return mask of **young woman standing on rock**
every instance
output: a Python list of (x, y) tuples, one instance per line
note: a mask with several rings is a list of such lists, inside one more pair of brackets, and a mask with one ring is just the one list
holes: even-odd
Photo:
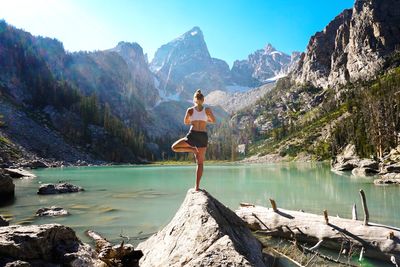
[(178, 140), (174, 143), (171, 147), (174, 152), (193, 152), (195, 156), (197, 164), (196, 173), (196, 177), (195, 190), (198, 191), (199, 189), (200, 181), (203, 171), (203, 164), (207, 147), (208, 141), (208, 137), (206, 127), (207, 123), (215, 123), (216, 120), (210, 108), (203, 106), (204, 102), (204, 97), (200, 89), (195, 92), (194, 96), (193, 101), (195, 105), (187, 109), (184, 119), (184, 124), (191, 125), (188, 133), (185, 137)]

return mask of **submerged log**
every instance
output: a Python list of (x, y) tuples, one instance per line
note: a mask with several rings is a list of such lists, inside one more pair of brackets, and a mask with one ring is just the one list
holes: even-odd
[(400, 228), (376, 224), (370, 222), (365, 226), (363, 221), (358, 221), (328, 216), (328, 224), (325, 219), (326, 216), (296, 211), (286, 210), (281, 208), (275, 213), (273, 209), (260, 206), (248, 207), (240, 207), (235, 213), (245, 221), (250, 229), (259, 233), (264, 233), (271, 236), (276, 236), (290, 239), (294, 238), (301, 242), (306, 242), (312, 245), (323, 241), (318, 245), (328, 248), (338, 250), (345, 249), (349, 251), (350, 247), (359, 251), (364, 247), (366, 257), (390, 261), (391, 255), (400, 260)]

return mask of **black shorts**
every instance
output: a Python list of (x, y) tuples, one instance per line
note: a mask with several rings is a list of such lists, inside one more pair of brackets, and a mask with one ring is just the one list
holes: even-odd
[(186, 141), (189, 145), (199, 147), (207, 147), (208, 141), (208, 137), (207, 132), (190, 130), (192, 131), (189, 131), (185, 138), (186, 138)]

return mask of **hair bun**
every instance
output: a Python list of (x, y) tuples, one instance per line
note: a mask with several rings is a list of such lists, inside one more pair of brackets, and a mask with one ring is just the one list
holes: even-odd
[(196, 93), (197, 93), (201, 94), (201, 90), (199, 89), (197, 89)]

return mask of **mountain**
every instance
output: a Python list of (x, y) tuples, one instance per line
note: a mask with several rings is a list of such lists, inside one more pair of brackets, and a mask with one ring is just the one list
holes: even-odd
[(384, 66), (387, 59), (396, 49), (400, 49), (400, 1), (396, 0), (381, 1), (369, 0), (357, 0), (354, 5), (353, 9), (345, 10), (340, 14), (330, 23), (326, 27), (323, 31), (316, 33), (310, 40), (306, 52), (302, 55), (298, 65), (294, 71), (292, 77), (296, 82), (301, 84), (308, 83), (325, 88), (331, 86), (335, 87), (360, 80), (370, 79), (376, 76)]
[(178, 94), (184, 99), (191, 99), (195, 90), (200, 88), (206, 93), (218, 89), (223, 89), (230, 78), (230, 72), (228, 64), (225, 61), (211, 57), (204, 39), (203, 34), (199, 27), (195, 27), (177, 38), (166, 44), (161, 46), (156, 52), (154, 58), (150, 64), (150, 68), (158, 78), (160, 91), (164, 92), (165, 96)]
[(101, 161), (136, 162), (150, 155), (144, 145), (146, 138), (141, 129), (147, 115), (140, 98), (130, 93), (134, 86), (128, 66), (121, 56), (114, 52), (107, 51), (71, 53), (65, 51), (61, 42), (53, 39), (33, 36), (31, 34), (8, 25), (5, 21), (0, 21), (0, 129), (0, 146), (5, 148), (17, 157), (11, 157), (2, 153), (0, 163), (11, 164), (8, 159), (19, 160), (32, 160), (43, 158), (50, 161), (59, 160), (74, 163), (79, 160), (95, 163)]
[(134, 93), (146, 106), (150, 107), (155, 105), (160, 99), (160, 97), (156, 85), (154, 74), (150, 70), (148, 64), (147, 56), (144, 55), (142, 47), (138, 43), (119, 42), (117, 46), (109, 51), (117, 52), (124, 60), (128, 66), (131, 76), (134, 88)]
[(241, 130), (235, 138), (247, 144), (247, 156), (272, 154), (278, 157), (316, 159), (329, 159), (350, 143), (354, 144), (359, 156), (381, 158), (385, 153), (398, 145), (400, 129), (400, 101), (398, 90), (400, 83), (400, 1), (396, 0), (383, 1), (377, 0), (357, 0), (352, 9), (345, 10), (331, 21), (324, 30), (311, 37), (306, 52), (302, 54), (297, 65), (292, 66), (288, 76), (277, 81), (275, 86), (253, 104), (234, 113), (231, 118), (232, 128)]
[(235, 61), (231, 70), (232, 81), (237, 84), (243, 86), (256, 87), (286, 75), (293, 65), (297, 63), (299, 56), (299, 52), (293, 52), (292, 56), (286, 54), (275, 49), (271, 44), (267, 44), (264, 48), (256, 51), (248, 56), (247, 60), (237, 60)]

